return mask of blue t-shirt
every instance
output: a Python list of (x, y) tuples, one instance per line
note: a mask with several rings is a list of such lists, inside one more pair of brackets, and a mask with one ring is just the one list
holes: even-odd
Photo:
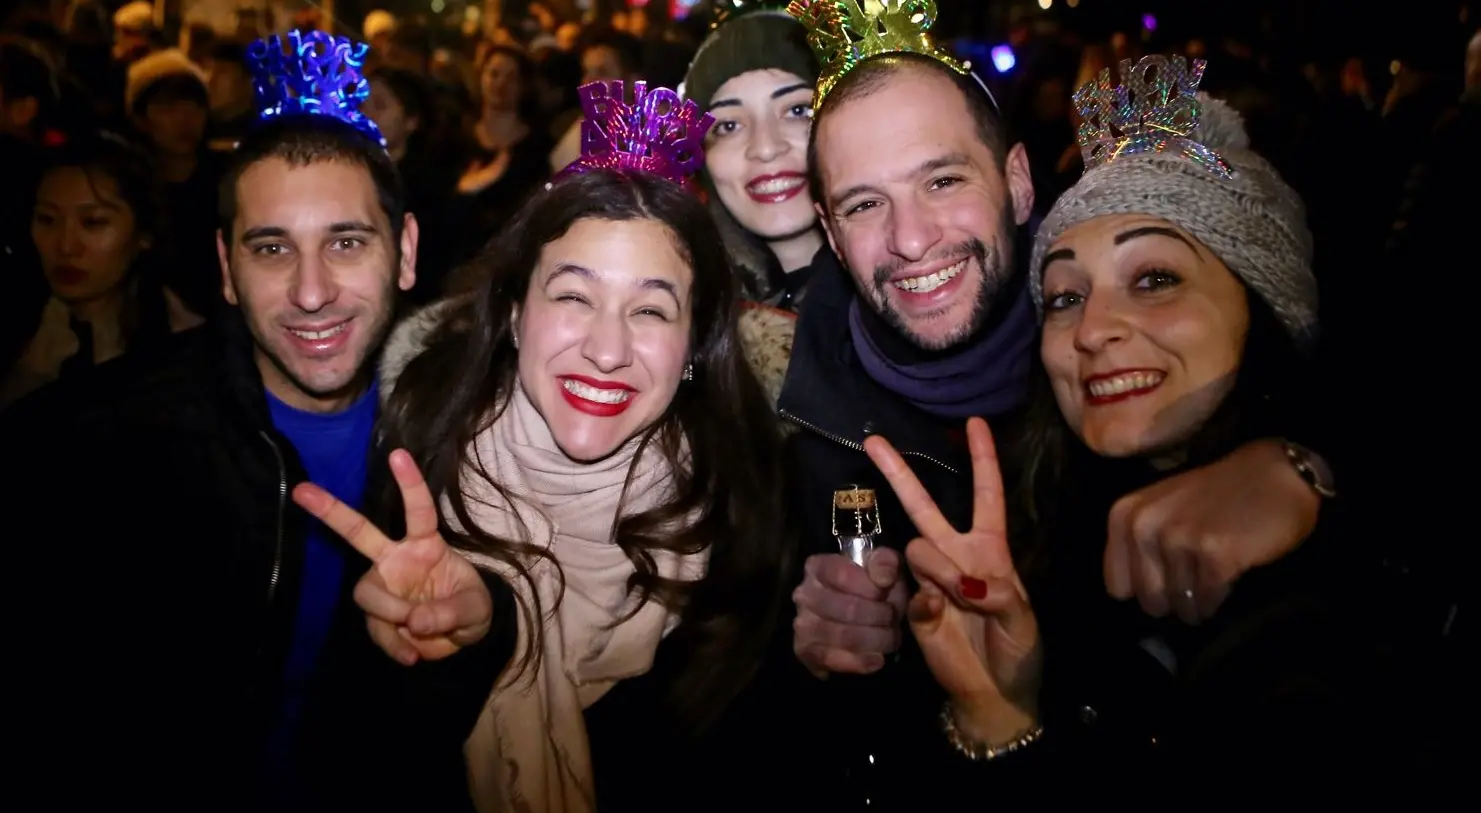
[[(359, 555), (316, 519), (311, 519), (304, 554), (304, 568), (296, 618), (283, 674), (282, 697), (270, 738), (268, 758), (269, 784), (281, 810), (295, 806), (299, 783), (293, 769), (295, 748), (305, 709), (305, 702), (344, 587), (347, 557)], [(377, 403), (377, 387), (373, 384), (367, 393), (344, 411), (330, 414), (306, 412), (290, 406), (268, 393), (268, 403), (272, 423), (290, 442), (304, 464), (309, 480), (358, 511), (363, 502)]]

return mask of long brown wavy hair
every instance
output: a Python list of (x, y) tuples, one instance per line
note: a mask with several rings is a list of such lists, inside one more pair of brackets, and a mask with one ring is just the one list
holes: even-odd
[[(582, 220), (625, 221), (649, 219), (665, 224), (692, 271), (690, 357), (694, 380), (683, 383), (660, 420), (644, 431), (627, 482), (630, 488), (644, 450), (657, 448), (673, 473), (674, 493), (665, 504), (633, 516), (620, 515), (612, 537), (636, 567), (628, 587), (644, 601), (658, 601), (681, 613), (682, 623), (665, 644), (680, 647), (682, 664), (667, 690), (679, 719), (702, 729), (753, 678), (776, 627), (786, 596), (791, 547), (784, 540), (780, 489), (780, 441), (774, 415), (762, 388), (744, 358), (738, 334), (738, 282), (729, 267), (720, 237), (704, 203), (672, 182), (645, 173), (604, 171), (571, 176), (536, 194), (459, 278), (449, 314), (432, 333), (427, 348), (403, 370), (384, 409), (381, 444), (406, 448), (419, 463), (433, 493), (446, 496), (441, 531), (450, 544), (504, 561), (528, 582), (531, 565), (542, 558), (560, 567), (546, 549), (532, 545), (527, 528), (520, 539), (500, 539), (477, 528), (459, 479), (480, 474), (511, 503), (514, 498), (488, 476), (470, 450), (475, 437), (491, 426), (508, 405), (518, 375), (512, 320), (516, 305), (523, 305), (542, 249)], [(660, 550), (682, 555), (709, 551), (709, 571), (699, 582), (685, 583), (658, 576), (653, 555)], [(517, 662), (521, 673), (540, 652), (541, 619), (557, 607), (543, 607), (520, 607), (532, 642)]]

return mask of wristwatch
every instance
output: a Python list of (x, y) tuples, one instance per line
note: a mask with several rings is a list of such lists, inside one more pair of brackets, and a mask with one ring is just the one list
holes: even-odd
[(1283, 445), (1286, 457), (1303, 481), (1321, 497), (1330, 499), (1337, 496), (1333, 474), (1330, 468), (1322, 458), (1304, 447), (1286, 440)]

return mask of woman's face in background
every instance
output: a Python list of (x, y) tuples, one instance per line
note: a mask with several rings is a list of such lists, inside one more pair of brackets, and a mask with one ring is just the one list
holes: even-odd
[(132, 208), (120, 197), (117, 183), (110, 177), (76, 167), (60, 167), (47, 172), (40, 183), (33, 211), (31, 231), (48, 282), (54, 295), (70, 304), (108, 297), (119, 290), (138, 254), (147, 247), (148, 238), (139, 233)]
[(670, 228), (657, 220), (610, 221), (590, 218), (577, 221), (563, 236), (544, 246), (523, 305), (515, 315), (520, 383), (547, 424), (559, 448), (574, 461), (587, 462), (603, 459), (661, 419), (677, 392), (689, 353), (693, 272)]
[(378, 126), (386, 140), (388, 149), (393, 151), (405, 146), (406, 142), (419, 126), (417, 119), (407, 117), (405, 110), (400, 101), (387, 83), (379, 79), (372, 79), (370, 83), (371, 91), (364, 110)]
[(582, 84), (598, 81), (608, 81), (627, 78), (620, 55), (614, 48), (604, 45), (600, 45), (587, 48), (581, 53), (582, 75)]
[(769, 69), (746, 72), (729, 80), (716, 91), (709, 110), (716, 120), (706, 139), (706, 169), (721, 202), (742, 227), (766, 240), (779, 240), (797, 236), (817, 226), (817, 217), (808, 190), (807, 145), (810, 131), (813, 84), (790, 72)]
[(1043, 280), (1045, 313), (1040, 353), (1061, 412), (1071, 429), (1098, 455), (1117, 458), (1173, 453), (1193, 438), (1231, 392), (1242, 361), (1249, 325), (1248, 298), (1242, 283), (1207, 247), (1168, 221), (1144, 215), (1114, 215), (1091, 219), (1065, 232), (1046, 255)]
[(498, 53), (489, 58), (480, 77), (480, 88), (485, 108), (492, 110), (511, 110), (517, 108), (522, 91), (521, 78), (519, 72), (519, 65), (515, 59), (505, 53)]

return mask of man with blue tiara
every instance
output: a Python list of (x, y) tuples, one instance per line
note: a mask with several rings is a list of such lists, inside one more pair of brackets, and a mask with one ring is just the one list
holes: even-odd
[[(414, 283), (418, 229), (379, 131), (358, 109), (369, 89), (360, 72), (367, 47), (319, 32), (292, 32), (251, 46), (261, 120), (235, 151), (221, 189), (218, 247), (224, 296), (236, 308), (218, 325), (179, 336), (162, 354), (107, 366), (78, 390), (44, 393), (16, 410), (7, 456), (26, 479), (8, 493), (24, 564), (14, 572), (45, 573), (27, 604), (38, 611), (22, 637), (27, 666), (21, 720), (28, 776), (42, 781), (50, 805), (71, 809), (141, 805), (153, 810), (459, 810), (469, 808), (461, 748), (496, 678), (513, 653), (513, 594), (496, 576), (478, 571), (436, 536), (436, 507), (408, 454), (373, 448), (377, 401), (374, 363), (396, 313), (399, 294)], [(357, 512), (373, 483), (393, 477), (405, 503), (404, 514), (366, 523)], [(404, 541), (387, 540), (375, 527), (401, 528)]]

